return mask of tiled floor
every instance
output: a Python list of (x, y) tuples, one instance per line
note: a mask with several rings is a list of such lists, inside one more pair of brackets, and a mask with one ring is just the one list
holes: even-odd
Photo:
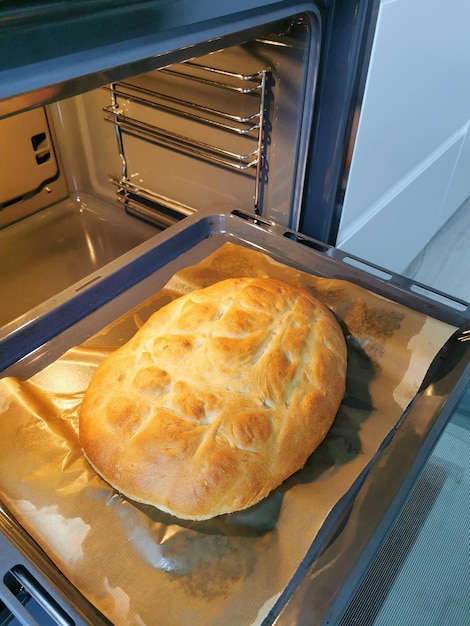
[[(401, 516), (395, 528), (406, 529), (407, 534), (401, 545), (396, 541), (397, 533), (392, 531), (391, 540), (395, 560), (399, 549), (403, 551), (400, 570), (374, 621), (374, 626), (470, 626), (470, 620), (470, 461), (470, 430), (450, 422), (425, 468), (419, 487), (410, 500), (406, 514)], [(416, 525), (416, 518), (421, 516), (420, 529), (409, 550), (409, 536)], [(470, 421), (470, 412), (465, 417)]]
[[(426, 466), (423, 476), (435, 490), (431, 500), (419, 488), (409, 500), (416, 499), (410, 519), (406, 520), (406, 506), (394, 530), (408, 523), (411, 530), (416, 523), (416, 515), (423, 512), (423, 519), (412, 547), (406, 546), (401, 568), (388, 595), (376, 614), (374, 626), (470, 626), (470, 389), (468, 389), (451, 422), (446, 428)], [(405, 272), (408, 277), (470, 303), (470, 199), (457, 212)], [(396, 550), (401, 547), (396, 544), (392, 547)]]
[(470, 197), (450, 219), (431, 241), (423, 251), (408, 267), (403, 274), (408, 277), (444, 292), (449, 295), (460, 298), (470, 303)]

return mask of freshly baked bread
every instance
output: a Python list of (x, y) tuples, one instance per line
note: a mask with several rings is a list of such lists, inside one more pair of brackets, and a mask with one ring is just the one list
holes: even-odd
[(258, 502), (303, 465), (328, 432), (344, 395), (347, 353), (343, 334), (332, 313), (306, 290), (273, 279), (255, 278), (236, 278), (221, 281), (209, 287), (186, 294), (157, 311), (127, 343), (103, 361), (97, 369), (84, 396), (79, 421), (81, 446), (90, 464), (110, 485), (131, 499), (153, 505), (180, 518), (200, 520), (246, 508)]

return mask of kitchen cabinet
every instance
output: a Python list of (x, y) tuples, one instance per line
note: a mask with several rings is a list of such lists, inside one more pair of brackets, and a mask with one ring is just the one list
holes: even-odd
[(455, 0), (451, 3), (440, 0), (382, 0), (380, 7), (350, 170), (336, 246), (396, 272), (401, 273), (470, 194), (470, 47), (467, 42), (470, 29), (470, 3), (466, 0)]

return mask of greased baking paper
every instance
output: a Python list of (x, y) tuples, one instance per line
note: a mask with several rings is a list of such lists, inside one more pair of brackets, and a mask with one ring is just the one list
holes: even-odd
[[(10, 377), (0, 380), (0, 499), (73, 583), (113, 624), (223, 625), (262, 623), (296, 572), (332, 508), (349, 489), (373, 457), (417, 391), (431, 360), (455, 328), (382, 298), (348, 282), (316, 277), (275, 262), (261, 253), (228, 242), (202, 262), (178, 272), (162, 290), (84, 344), (68, 351), (64, 356), (25, 382)], [(153, 311), (179, 295), (232, 276), (270, 276), (309, 288), (333, 310), (342, 325), (348, 344), (347, 391), (331, 431), (303, 469), (288, 479), (264, 501), (248, 510), (202, 522), (185, 522), (152, 508), (124, 499), (95, 474), (83, 457), (78, 440), (78, 411), (84, 391), (98, 362), (131, 337)]]

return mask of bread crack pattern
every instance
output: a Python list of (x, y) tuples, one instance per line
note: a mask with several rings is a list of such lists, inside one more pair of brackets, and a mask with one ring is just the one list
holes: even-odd
[(85, 394), (80, 412), (80, 441), (86, 457), (94, 469), (117, 490), (132, 499), (150, 504), (184, 519), (203, 519), (246, 508), (256, 503), (302, 466), (329, 430), (344, 393), (346, 362), (346, 347), (343, 335), (332, 313), (306, 290), (273, 279), (241, 278), (226, 280), (178, 298), (155, 313), (129, 341), (106, 359), (97, 369)]

